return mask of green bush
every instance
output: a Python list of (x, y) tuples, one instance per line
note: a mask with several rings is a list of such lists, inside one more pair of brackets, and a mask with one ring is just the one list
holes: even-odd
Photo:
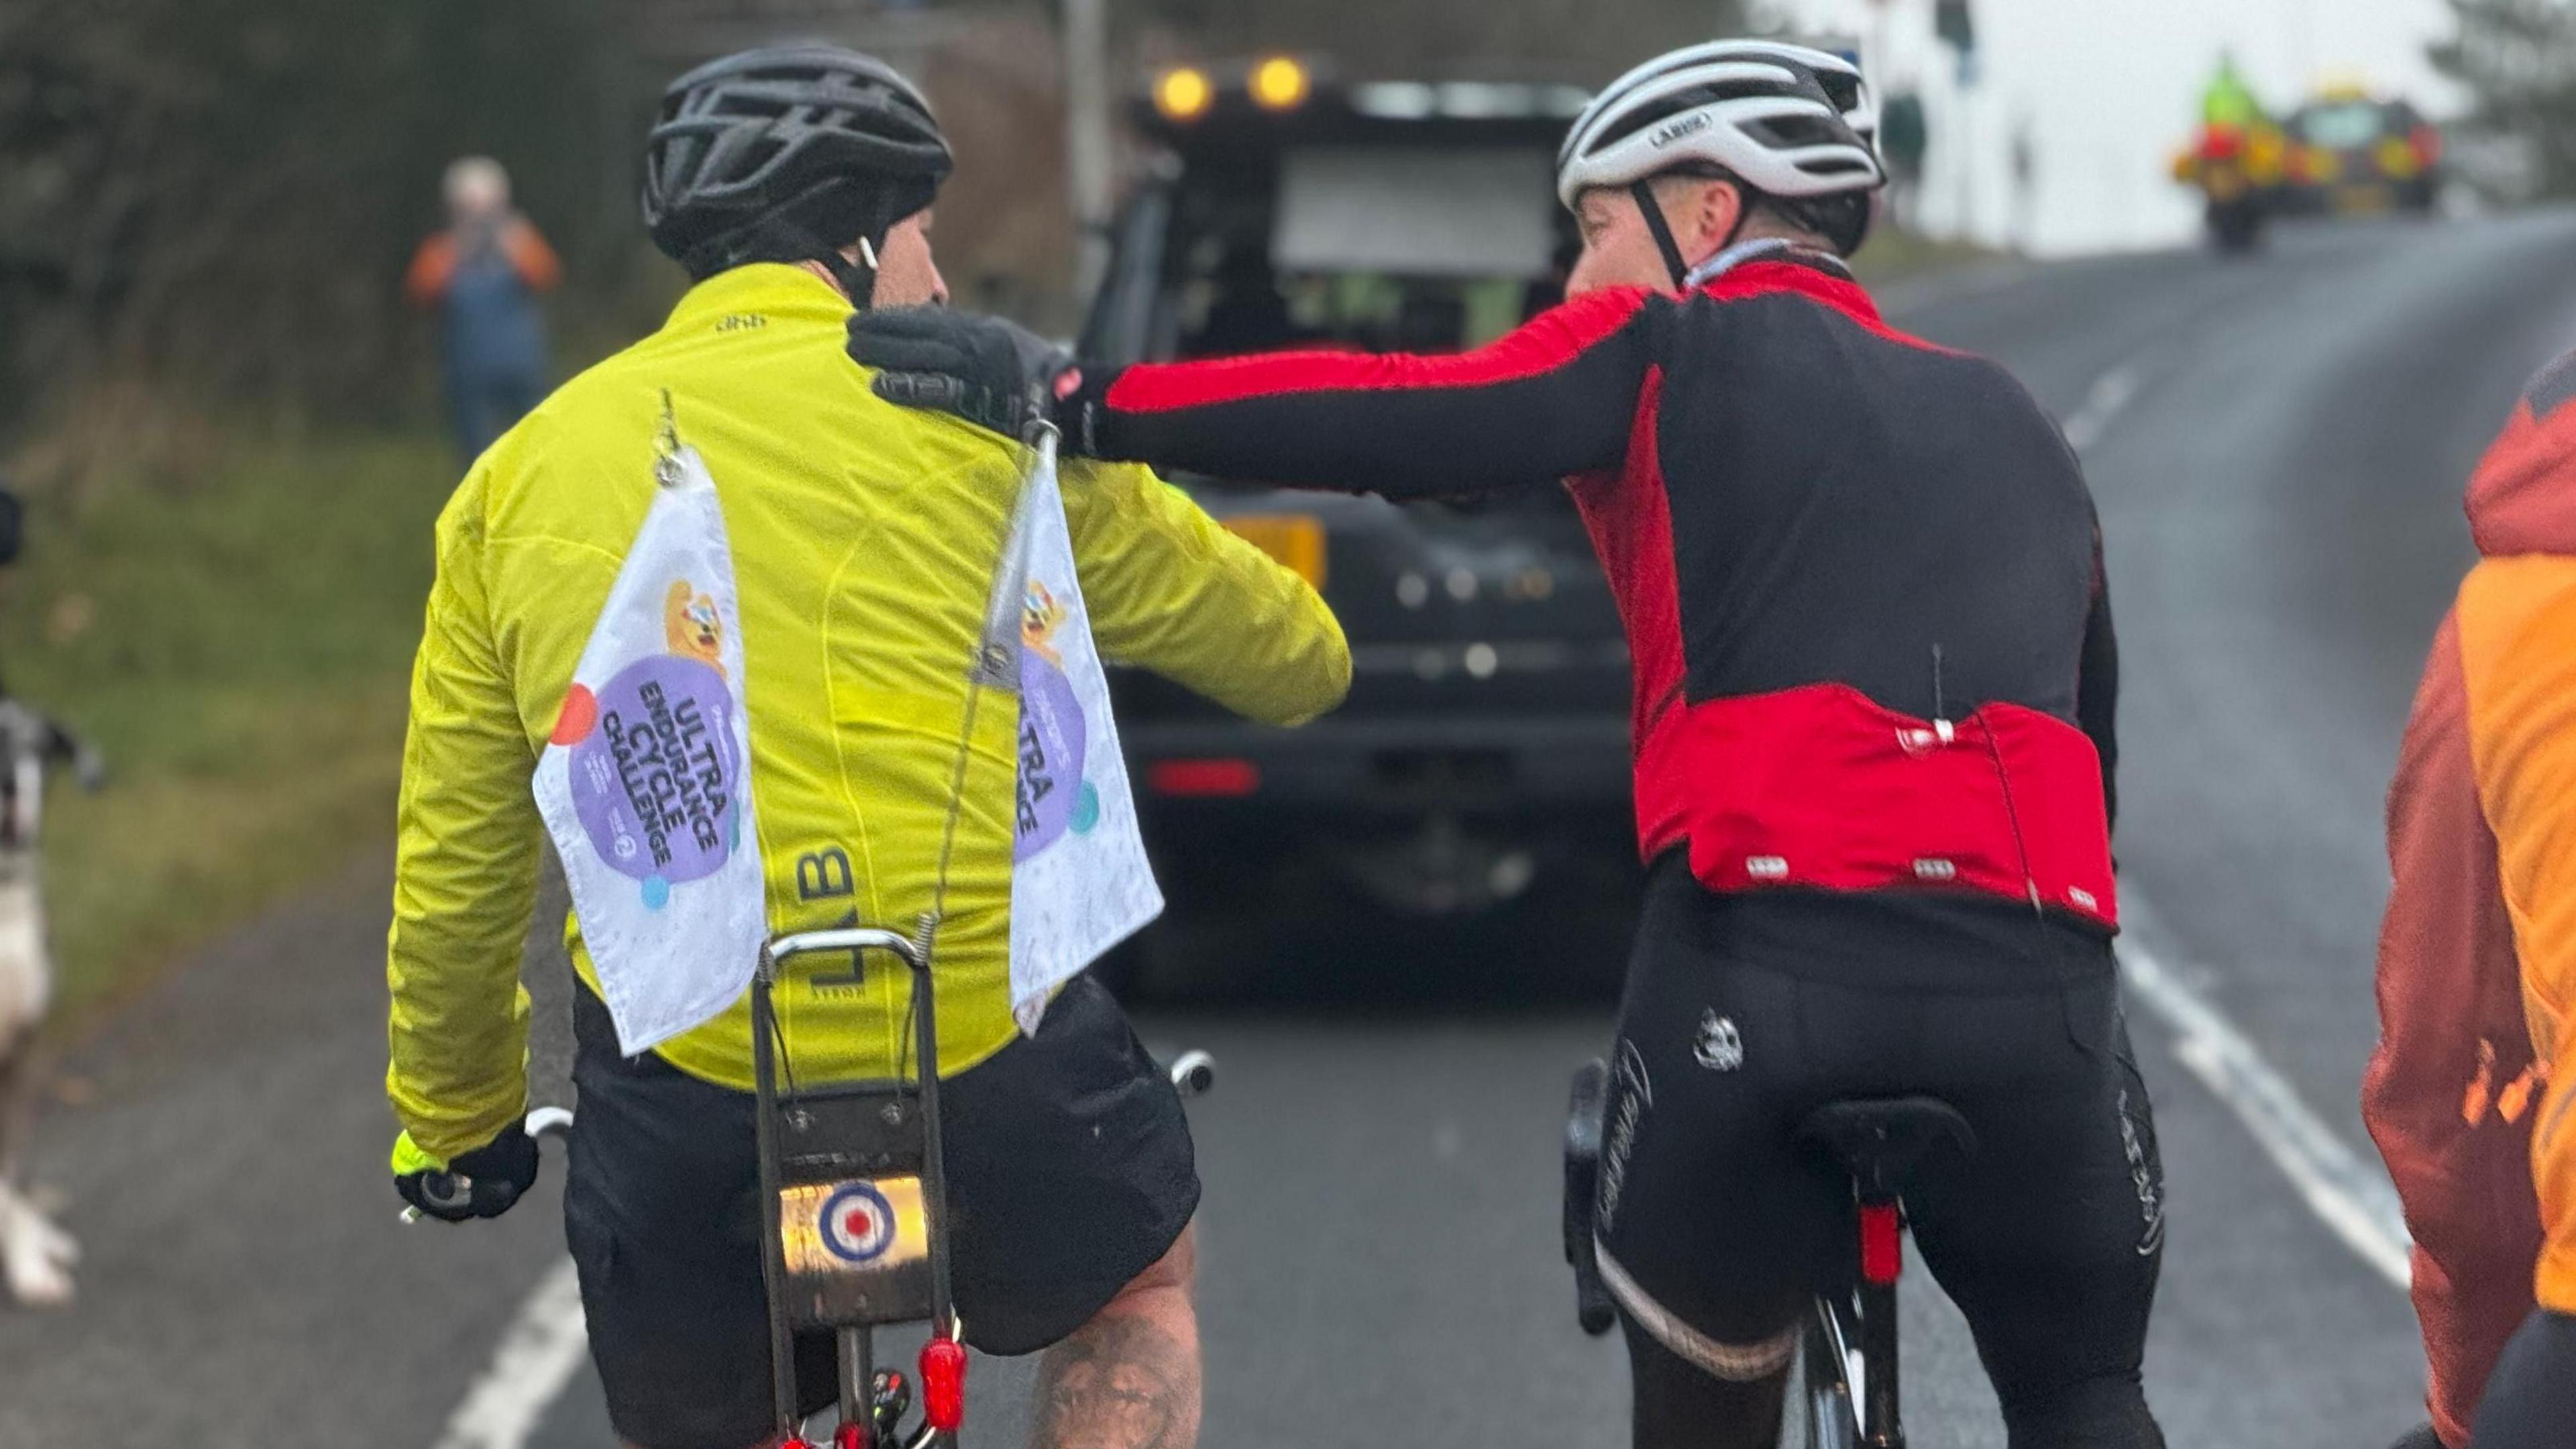
[(315, 440), (225, 449), (201, 470), (112, 469), (75, 500), (43, 500), (31, 519), (28, 560), (0, 582), (0, 653), (13, 691), (54, 713), (109, 755), (111, 788), (91, 798), (58, 787), (47, 829), (48, 883), (67, 1003), (74, 1008), (330, 871), (382, 849), (390, 838), (411, 658), (432, 568), (431, 524), (453, 485), (453, 465), (439, 443), (405, 440)]

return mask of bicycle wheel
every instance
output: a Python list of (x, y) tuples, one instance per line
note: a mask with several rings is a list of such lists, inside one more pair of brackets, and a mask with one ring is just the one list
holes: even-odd
[(1860, 1449), (1861, 1436), (1855, 1387), (1851, 1382), (1852, 1361), (1843, 1320), (1829, 1301), (1819, 1298), (1802, 1338), (1786, 1410), (1792, 1420), (1783, 1441), (1807, 1449)]

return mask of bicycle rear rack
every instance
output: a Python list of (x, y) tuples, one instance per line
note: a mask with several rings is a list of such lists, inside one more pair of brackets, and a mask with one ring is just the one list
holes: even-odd
[[(918, 938), (880, 929), (836, 929), (778, 936), (762, 947), (751, 995), (763, 1250), (778, 1440), (783, 1449), (810, 1449), (802, 1435), (795, 1343), (798, 1331), (829, 1330), (836, 1337), (840, 1412), (833, 1449), (891, 1449), (912, 1395), (900, 1374), (876, 1372), (873, 1334), (879, 1327), (928, 1322), (933, 1331), (918, 1360), (924, 1417), (905, 1449), (949, 1449), (962, 1421), (966, 1359), (951, 1293), (935, 1011), (926, 919)], [(780, 1085), (782, 1041), (774, 996), (788, 964), (799, 957), (833, 955), (861, 961), (870, 952), (895, 955), (910, 969), (917, 1068), (913, 1079), (803, 1088)]]

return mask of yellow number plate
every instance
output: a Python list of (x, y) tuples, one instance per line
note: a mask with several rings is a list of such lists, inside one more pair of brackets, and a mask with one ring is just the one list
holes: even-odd
[(1327, 534), (1320, 520), (1308, 515), (1238, 515), (1221, 520), (1226, 528), (1247, 540), (1320, 591), (1327, 579)]
[(778, 1199), (785, 1264), (790, 1275), (831, 1277), (889, 1272), (927, 1259), (926, 1219), (920, 1180), (912, 1175), (785, 1188)]

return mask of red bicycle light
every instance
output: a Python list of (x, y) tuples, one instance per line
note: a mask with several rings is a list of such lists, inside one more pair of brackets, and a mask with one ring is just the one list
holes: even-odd
[(869, 1432), (866, 1426), (856, 1421), (846, 1421), (838, 1426), (835, 1435), (835, 1449), (869, 1449)]
[(1889, 1286), (1895, 1284), (1901, 1275), (1903, 1258), (1901, 1217), (1894, 1203), (1865, 1203), (1860, 1208), (1860, 1265), (1863, 1279), (1872, 1286)]
[(919, 1371), (926, 1422), (935, 1430), (953, 1432), (961, 1428), (964, 1412), (967, 1359), (965, 1350), (955, 1339), (935, 1336), (923, 1346), (919, 1361)]
[(1147, 770), (1148, 787), (1159, 795), (1182, 798), (1244, 798), (1258, 792), (1262, 779), (1259, 767), (1249, 760), (1230, 758), (1180, 759), (1154, 762)]

